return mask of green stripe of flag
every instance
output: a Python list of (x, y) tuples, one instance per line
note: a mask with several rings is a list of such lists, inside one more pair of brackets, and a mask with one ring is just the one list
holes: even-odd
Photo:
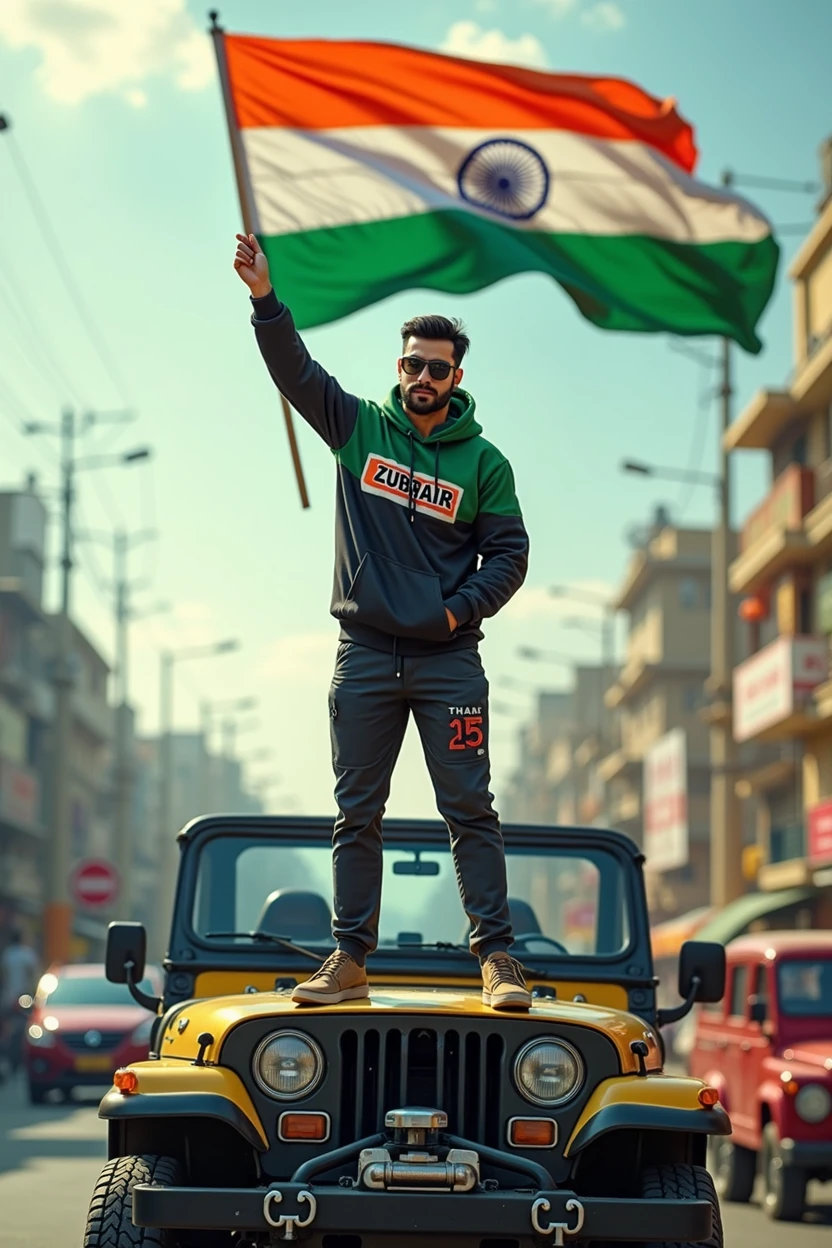
[(642, 235), (551, 234), (517, 229), (458, 208), (400, 218), (261, 238), (279, 294), (291, 309), (301, 330), (334, 321), (404, 289), (432, 289), (454, 294), (472, 293), (519, 272), (544, 272), (561, 284), (586, 318), (601, 328), (619, 331), (728, 336), (753, 354), (762, 349), (755, 327), (772, 293), (780, 250), (772, 236), (756, 242), (723, 241), (706, 244), (677, 243)]

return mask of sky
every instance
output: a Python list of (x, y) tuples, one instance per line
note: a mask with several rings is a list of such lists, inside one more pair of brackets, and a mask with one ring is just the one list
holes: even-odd
[[(257, 696), (260, 706), (240, 719), (239, 755), (271, 749), (271, 757), (248, 768), (274, 811), (332, 812), (327, 696), (338, 628), (328, 615), (332, 578), (334, 479), (331, 455), (306, 426), (297, 431), (313, 506), (300, 511), (278, 401), (253, 342), (246, 291), (231, 268), (239, 216), (223, 111), (203, 6), (182, 0), (0, 0), (0, 110), (13, 125), (0, 138), (0, 487), (13, 486), (34, 470), (54, 511), (57, 474), (54, 439), (23, 437), (21, 420), (56, 422), (62, 410), (134, 413), (131, 424), (100, 423), (85, 435), (89, 454), (151, 446), (151, 463), (78, 474), (78, 525), (92, 536), (79, 545), (72, 610), (109, 659), (113, 652), (111, 531), (158, 529), (159, 540), (135, 545), (130, 562), (136, 612), (171, 607), (136, 621), (131, 631), (130, 687), (143, 733), (158, 728), (159, 650), (239, 638), (235, 654), (176, 665), (175, 723), (182, 731), (197, 727), (200, 703)], [(565, 688), (569, 668), (523, 662), (519, 646), (543, 646), (591, 663), (600, 657), (596, 627), (569, 624), (587, 611), (547, 593), (553, 583), (605, 595), (622, 579), (630, 551), (627, 535), (664, 502), (681, 523), (708, 526), (714, 513), (712, 492), (622, 476), (621, 458), (707, 470), (716, 466), (718, 407), (707, 396), (716, 376), (666, 337), (606, 334), (584, 322), (558, 286), (540, 275), (518, 276), (467, 298), (409, 291), (305, 337), (312, 352), (349, 390), (379, 399), (394, 381), (398, 327), (409, 315), (431, 310), (465, 318), (473, 343), (465, 374), (486, 434), (511, 459), (532, 544), (527, 585), (488, 628), (482, 651), (492, 686), (492, 760), (497, 803), (515, 764), (517, 731), (532, 713), (536, 688)], [(700, 178), (716, 183), (724, 167), (755, 176), (817, 181), (819, 143), (832, 129), (828, 50), (832, 43), (832, 5), (800, 0), (430, 0), (414, 7), (382, 0), (308, 0), (302, 5), (226, 0), (220, 16), (229, 31), (286, 37), (372, 38), (561, 71), (622, 76), (676, 105), (697, 130)], [(791, 370), (791, 292), (786, 270), (801, 236), (785, 233), (777, 292), (760, 326), (766, 348), (757, 358), (736, 353), (736, 412), (763, 386), (781, 386)], [(431, 814), (434, 802), (414, 732), (408, 733), (387, 810), (401, 816)], [(24, 192), (13, 154), (21, 154), (44, 202), (66, 265), (90, 319), (68, 297)], [(810, 224), (818, 195), (743, 188), (778, 226)], [(742, 519), (766, 491), (767, 463), (747, 452), (734, 465), (735, 517)], [(703, 339), (686, 345), (714, 360), (716, 344)], [(56, 602), (58, 567), (49, 563), (49, 602)]]

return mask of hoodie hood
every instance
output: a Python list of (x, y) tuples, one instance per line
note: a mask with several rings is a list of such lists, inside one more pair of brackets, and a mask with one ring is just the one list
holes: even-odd
[(404, 433), (426, 443), (445, 442), (458, 442), (473, 438), (481, 434), (482, 430), (475, 418), (475, 401), (467, 391), (458, 388), (452, 393), (448, 417), (442, 425), (436, 427), (426, 439), (422, 439), (409, 417), (402, 404), (400, 388), (397, 384), (390, 393), (382, 406), (383, 413)]

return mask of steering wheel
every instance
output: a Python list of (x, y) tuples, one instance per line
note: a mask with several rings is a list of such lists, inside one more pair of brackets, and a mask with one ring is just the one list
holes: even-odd
[(514, 936), (514, 943), (524, 945), (527, 949), (530, 942), (534, 942), (543, 943), (557, 952), (569, 956), (569, 951), (562, 943), (541, 933), (527, 933)]

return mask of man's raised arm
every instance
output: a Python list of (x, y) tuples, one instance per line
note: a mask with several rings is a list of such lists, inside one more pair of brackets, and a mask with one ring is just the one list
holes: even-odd
[(234, 267), (250, 290), (253, 309), (252, 319), (259, 348), (276, 387), (330, 447), (336, 450), (345, 445), (352, 434), (358, 416), (359, 400), (343, 390), (335, 378), (328, 374), (311, 356), (297, 332), (289, 309), (279, 301), (271, 285), (267, 259), (254, 235), (238, 235)]

